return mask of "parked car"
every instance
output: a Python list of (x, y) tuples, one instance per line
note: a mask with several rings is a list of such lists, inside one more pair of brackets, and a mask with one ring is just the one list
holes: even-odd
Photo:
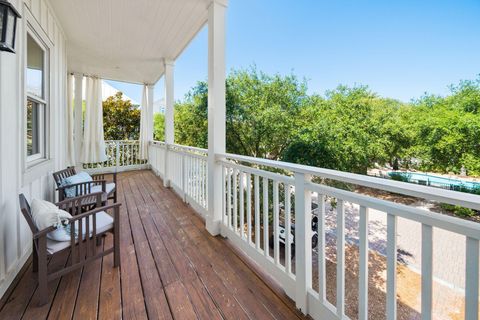
[[(312, 216), (311, 226), (312, 232), (312, 248), (316, 247), (318, 243), (318, 204), (312, 202), (311, 210)], [(291, 253), (292, 259), (295, 255), (295, 223), (292, 223), (290, 233)], [(284, 224), (280, 223), (279, 226), (279, 243), (283, 246), (285, 246), (286, 240), (286, 233)], [(274, 235), (270, 235), (269, 242), (270, 248), (274, 248)], [(292, 214), (294, 209), (292, 207)]]

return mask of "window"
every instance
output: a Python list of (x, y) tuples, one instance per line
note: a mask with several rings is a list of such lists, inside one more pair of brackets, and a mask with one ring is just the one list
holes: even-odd
[(46, 115), (47, 111), (46, 92), (47, 92), (46, 83), (46, 76), (47, 56), (45, 47), (38, 42), (32, 35), (27, 34), (27, 41), (26, 96), (26, 150), (28, 162), (46, 158), (46, 123), (47, 119)]

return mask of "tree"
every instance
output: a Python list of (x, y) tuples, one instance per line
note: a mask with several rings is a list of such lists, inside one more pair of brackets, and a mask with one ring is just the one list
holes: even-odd
[(388, 111), (398, 107), (399, 103), (393, 100), (380, 98), (366, 87), (362, 86), (350, 88), (346, 86), (339, 86), (335, 90), (327, 91), (325, 98), (317, 96), (312, 98), (309, 103), (302, 111), (301, 117), (303, 121), (296, 124), (301, 128), (294, 140), (282, 155), (282, 159), (286, 161), (339, 170), (366, 174), (368, 168), (378, 161), (384, 161), (387, 153), (382, 136), (382, 123), (388, 116)]
[[(463, 166), (470, 175), (480, 175), (480, 77), (473, 81), (463, 81), (450, 87), (450, 94), (445, 97), (425, 94), (420, 99), (405, 103), (392, 99), (380, 97), (365, 86), (339, 86), (334, 90), (327, 91), (323, 96), (317, 94), (307, 95), (307, 82), (298, 80), (294, 75), (268, 75), (252, 67), (231, 72), (226, 79), (226, 132), (227, 152), (328, 168), (365, 174), (372, 166), (388, 164), (394, 169), (411, 168), (437, 172), (460, 172)], [(186, 95), (185, 100), (175, 103), (175, 141), (181, 144), (206, 148), (208, 140), (208, 85), (202, 80)], [(104, 104), (106, 135), (109, 139), (138, 138), (140, 111), (132, 106), (130, 102), (122, 102), (121, 94), (108, 99)], [(154, 119), (154, 135), (157, 140), (164, 140), (164, 116), (158, 113)]]
[(415, 128), (415, 134), (414, 153), (421, 161), (420, 169), (428, 171), (460, 173), (462, 167), (466, 168), (468, 173), (474, 175), (480, 175), (480, 131), (480, 116), (479, 112), (480, 100), (480, 78), (474, 81), (462, 81), (457, 85), (450, 86), (451, 94), (445, 97), (438, 97), (427, 95), (414, 102)]
[(130, 100), (125, 101), (122, 99), (123, 93), (118, 91), (115, 95), (108, 98), (103, 102), (104, 136), (106, 140), (139, 140), (140, 124), (140, 111), (138, 107), (133, 105)]
[(165, 135), (165, 117), (163, 113), (155, 113), (154, 116), (154, 140), (159, 141), (164, 141)]
[[(296, 129), (296, 122), (301, 108), (307, 96), (305, 82), (298, 81), (296, 77), (292, 75), (286, 77), (278, 75), (270, 76), (257, 71), (255, 67), (245, 70), (233, 71), (228, 77), (226, 83), (226, 130), (227, 152), (273, 159), (278, 159), (283, 151), (290, 143)], [(206, 82), (198, 82), (186, 97), (184, 102), (175, 104), (175, 138), (178, 143), (206, 148), (208, 140), (208, 88)]]
[(196, 86), (187, 94), (183, 103), (176, 103), (174, 112), (175, 130), (175, 141), (180, 144), (203, 148), (208, 148), (208, 87), (206, 82), (198, 82)]
[(229, 152), (275, 160), (280, 158), (282, 153), (292, 141), (297, 131), (300, 112), (307, 99), (307, 86), (305, 81), (300, 81), (293, 75), (282, 76), (278, 74), (271, 76), (259, 71), (254, 67), (245, 70), (233, 71), (227, 79), (227, 148)]

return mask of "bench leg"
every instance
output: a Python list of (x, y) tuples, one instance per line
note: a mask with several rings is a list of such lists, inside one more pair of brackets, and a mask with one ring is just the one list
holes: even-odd
[(41, 237), (39, 240), (39, 247), (46, 249), (38, 252), (38, 289), (37, 294), (39, 298), (39, 305), (45, 305), (48, 301), (48, 283), (47, 264), (46, 241), (46, 237)]
[(32, 252), (33, 258), (33, 267), (32, 265), (33, 272), (38, 272), (38, 254), (35, 242), (35, 240), (33, 240), (33, 254)]
[(119, 224), (116, 220), (115, 224), (116, 228), (114, 236), (114, 267), (119, 267), (120, 265), (120, 244), (119, 240), (120, 238), (118, 224)]

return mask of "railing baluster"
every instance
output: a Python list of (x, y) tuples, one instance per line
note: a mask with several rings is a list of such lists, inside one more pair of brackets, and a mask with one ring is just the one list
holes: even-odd
[(264, 255), (268, 257), (270, 255), (269, 250), (269, 214), (268, 193), (268, 179), (264, 176), (262, 180), (263, 181), (262, 185), (263, 189), (263, 225), (264, 251)]
[(197, 201), (197, 173), (196, 160), (197, 159), (192, 157), (192, 179), (193, 189), (192, 193), (193, 193), (192, 197), (194, 201)]
[(122, 166), (125, 166), (125, 144), (121, 144), (122, 149), (122, 153), (121, 158)]
[(396, 297), (396, 291), (397, 283), (396, 285), (397, 263), (397, 218), (395, 215), (388, 213), (387, 216), (387, 320), (392, 320), (396, 319), (397, 308)]
[(192, 186), (192, 198), (195, 202), (197, 200), (196, 197), (196, 158), (192, 157), (192, 166), (191, 170)]
[(202, 206), (203, 208), (204, 200), (204, 170), (203, 161), (201, 160), (199, 160), (200, 170), (200, 180), (200, 203)]
[(421, 305), (422, 319), (432, 319), (432, 280), (433, 266), (432, 268), (433, 258), (432, 252), (433, 246), (433, 229), (430, 225), (422, 224), (422, 245), (421, 249), (422, 254), (421, 263)]
[(198, 158), (195, 158), (195, 183), (196, 193), (195, 191), (196, 196), (195, 199), (198, 204), (200, 197), (200, 189), (199, 176), (200, 178), (199, 169), (200, 169), (199, 164)]
[(227, 197), (228, 203), (227, 201), (227, 206), (228, 214), (227, 212), (228, 218), (228, 227), (231, 228), (232, 228), (232, 177), (233, 179), (232, 169), (228, 168), (227, 175), (227, 186), (228, 192)]
[[(182, 171), (181, 178), (182, 182), (181, 183), (183, 195), (183, 199), (185, 203), (186, 199), (186, 193), (187, 195), (186, 188), (186, 161), (187, 155), (182, 153), (181, 157), (182, 161), (181, 169), (182, 168), (181, 173)], [(225, 169), (223, 165), (222, 168), (222, 181), (225, 182)], [(222, 190), (223, 194), (223, 203), (225, 203), (225, 190), (224, 186)], [(225, 215), (225, 208), (223, 211)], [(222, 220), (223, 222), (223, 217)]]
[(226, 190), (225, 183), (227, 182), (226, 179), (227, 176), (225, 172), (226, 169), (225, 166), (222, 166), (222, 206), (223, 210), (222, 217), (222, 225), (225, 226), (227, 218), (227, 207)]
[(233, 215), (233, 219), (234, 219), (233, 223), (234, 227), (234, 231), (237, 232), (238, 230), (238, 208), (237, 197), (238, 193), (237, 176), (238, 170), (236, 169), (234, 169), (233, 176), (233, 181), (232, 179), (233, 185), (232, 184), (233, 190)]
[(465, 319), (469, 320), (478, 319), (479, 307), (479, 240), (473, 238), (467, 237), (466, 240), (466, 257), (465, 298)]
[[(285, 231), (284, 229), (285, 235), (285, 264), (287, 273), (291, 273), (291, 250), (292, 244), (290, 239), (291, 229), (291, 193), (290, 186), (284, 183), (285, 205), (284, 220)], [(301, 214), (303, 213), (298, 213)]]
[(274, 180), (273, 183), (273, 220), (274, 242), (274, 258), (275, 264), (279, 265), (280, 263), (279, 236), (279, 182)]
[(359, 216), (360, 214), (359, 229), (359, 245), (360, 249), (359, 270), (359, 301), (358, 299), (359, 307), (359, 320), (368, 320), (368, 272), (369, 247), (368, 249), (369, 242), (368, 237), (369, 231), (368, 227), (369, 213), (368, 208), (360, 205), (360, 209)]
[(244, 182), (245, 174), (242, 172), (240, 172), (239, 178), (239, 182), (240, 202), (240, 235), (243, 240), (245, 238), (244, 225), (245, 227), (244, 220), (245, 213), (244, 208)]
[(337, 266), (336, 283), (336, 292), (337, 290), (336, 301), (337, 315), (339, 318), (343, 318), (345, 311), (345, 218), (344, 201), (340, 199), (337, 199), (337, 218), (336, 220), (337, 224), (336, 229), (337, 237), (336, 242), (337, 246), (336, 249), (337, 261), (336, 268)]
[(207, 202), (208, 196), (208, 171), (207, 163), (204, 159), (205, 169), (205, 173), (206, 171), (205, 178), (205, 209), (208, 210), (208, 200)]
[(208, 192), (207, 187), (207, 182), (208, 172), (207, 163), (204, 159), (203, 161), (204, 171), (204, 175), (203, 179), (204, 183), (204, 205), (205, 209), (207, 206), (208, 200), (207, 202), (208, 197), (207, 192)]
[(260, 198), (259, 181), (259, 177), (258, 175), (254, 175), (254, 200), (255, 208), (254, 206), (255, 216), (255, 246), (258, 251), (260, 250)]
[(246, 175), (247, 181), (247, 201), (246, 199), (247, 207), (247, 231), (248, 243), (251, 244), (252, 242), (252, 219), (251, 200), (251, 176), (249, 173)]
[(192, 197), (192, 192), (191, 194), (192, 187), (191, 170), (191, 157), (188, 157), (187, 160), (187, 193), (190, 198)]
[(317, 197), (318, 209), (319, 207), (318, 216), (318, 244), (317, 249), (318, 253), (318, 261), (319, 295), (319, 299), (322, 304), (326, 301), (326, 273), (325, 250), (326, 245), (325, 234), (325, 195), (320, 195), (320, 193)]

